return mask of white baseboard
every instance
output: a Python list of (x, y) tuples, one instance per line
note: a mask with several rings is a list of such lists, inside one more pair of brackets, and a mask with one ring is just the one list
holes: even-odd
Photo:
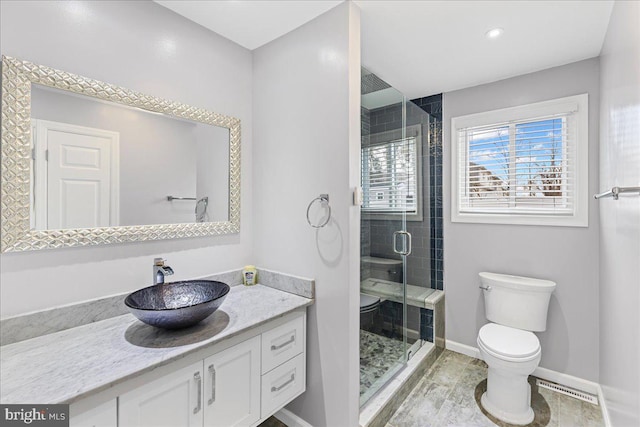
[(306, 422), (306, 421), (285, 408), (283, 408), (274, 414), (275, 417), (289, 427), (312, 427), (312, 425)]
[[(597, 383), (556, 371), (541, 367), (537, 367), (532, 375), (537, 377), (543, 379), (562, 385), (595, 395), (599, 395), (601, 393), (599, 384)], [(466, 355), (475, 358), (480, 359), (479, 349), (450, 340), (446, 340), (446, 348), (452, 351)]]
[(475, 358), (480, 359), (479, 349), (473, 347), (453, 341), (449, 340), (445, 340), (445, 348), (449, 350)]

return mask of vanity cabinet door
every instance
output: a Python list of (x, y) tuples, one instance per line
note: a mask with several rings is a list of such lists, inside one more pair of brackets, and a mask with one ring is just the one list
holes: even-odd
[(204, 398), (204, 426), (209, 427), (218, 426), (222, 427), (254, 425), (260, 418), (260, 397), (261, 365), (260, 336), (257, 336), (207, 358), (204, 362), (205, 377)]
[(176, 426), (193, 427), (201, 427), (203, 420), (203, 383), (202, 361), (188, 366), (119, 396), (118, 427), (172, 427)]
[(71, 405), (70, 410), (70, 427), (117, 427), (117, 402), (115, 398), (114, 399), (99, 405), (79, 414), (74, 414), (74, 405)]

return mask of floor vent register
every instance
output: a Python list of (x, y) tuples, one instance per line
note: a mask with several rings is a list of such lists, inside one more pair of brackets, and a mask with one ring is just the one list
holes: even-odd
[(537, 379), (536, 383), (538, 387), (544, 388), (564, 394), (586, 402), (598, 405), (598, 400), (597, 396), (596, 396), (564, 386), (543, 380)]

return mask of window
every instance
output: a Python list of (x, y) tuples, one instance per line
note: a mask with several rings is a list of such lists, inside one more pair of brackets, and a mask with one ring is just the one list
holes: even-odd
[(577, 226), (588, 226), (588, 195), (587, 168), (588, 134), (587, 117), (588, 99), (587, 94), (550, 101), (454, 118), (452, 122), (452, 221), (516, 224), (531, 224)]
[(420, 158), (421, 152), (419, 131), (412, 131), (407, 137), (384, 141), (383, 135), (372, 135), (372, 143), (361, 148), (361, 177), (363, 192), (362, 212), (376, 218), (392, 217), (405, 213), (412, 219), (421, 219), (420, 199)]

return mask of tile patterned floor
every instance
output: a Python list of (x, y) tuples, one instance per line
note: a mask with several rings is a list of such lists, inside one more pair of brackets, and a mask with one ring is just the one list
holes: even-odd
[[(469, 427), (473, 426), (488, 427), (494, 426), (507, 427), (510, 425), (489, 417), (482, 409), (477, 401), (486, 388), (487, 367), (483, 361), (445, 350), (391, 418), (386, 427), (435, 427), (450, 426)], [(599, 427), (604, 426), (600, 407), (548, 390), (536, 387), (533, 393), (532, 403), (536, 417), (529, 427)]]
[(366, 331), (360, 329), (360, 395), (362, 395), (380, 378), (393, 366), (398, 363), (403, 355), (403, 342)]

